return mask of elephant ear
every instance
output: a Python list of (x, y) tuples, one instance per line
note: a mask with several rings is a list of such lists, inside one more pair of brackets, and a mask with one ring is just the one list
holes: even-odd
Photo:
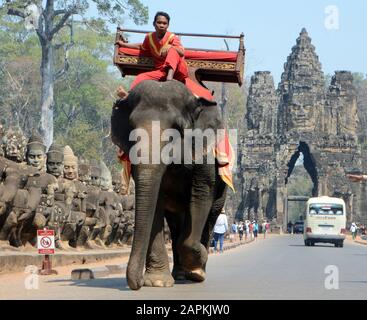
[(196, 128), (204, 130), (210, 128), (216, 130), (223, 127), (223, 122), (216, 101), (210, 101), (206, 99), (202, 98), (196, 98), (196, 104), (195, 108), (193, 112), (194, 128)]
[[(192, 109), (193, 128), (196, 129), (202, 130), (203, 132), (207, 129), (213, 129), (215, 134), (217, 129), (221, 129), (223, 127), (221, 118), (221, 114), (215, 101), (210, 101), (203, 98), (195, 98), (195, 106), (193, 110)], [(207, 156), (213, 149), (212, 149), (214, 141), (209, 142), (206, 140), (204, 140), (210, 144), (208, 145), (205, 143), (203, 152), (203, 156)], [(194, 162), (195, 162), (194, 149), (191, 155)], [(191, 139), (193, 137), (185, 137)], [(208, 146), (212, 146), (209, 149)]]
[(213, 100), (214, 101), (211, 101), (201, 97), (197, 98), (198, 103), (202, 106), (217, 106), (217, 102)]

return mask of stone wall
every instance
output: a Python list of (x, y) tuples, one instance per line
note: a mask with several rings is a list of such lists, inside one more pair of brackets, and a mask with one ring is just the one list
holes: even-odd
[(346, 201), (349, 221), (354, 220), (362, 221), (367, 203), (364, 195), (365, 185), (354, 184), (345, 178), (346, 173), (362, 172), (362, 156), (356, 133), (358, 124), (356, 91), (353, 85), (353, 78), (350, 71), (336, 71), (327, 89), (320, 62), (306, 30), (303, 28), (287, 59), (277, 91), (270, 72), (255, 72), (251, 79), (245, 119), (246, 130), (243, 136), (240, 150), (241, 166), (239, 172), (241, 179), (241, 190), (242, 200), (235, 216), (239, 219), (270, 219), (284, 229), (286, 224), (285, 207), (288, 195), (287, 183), (296, 162), (302, 152), (304, 159), (304, 167), (309, 174), (314, 186), (313, 191), (314, 196), (324, 195), (341, 197)]

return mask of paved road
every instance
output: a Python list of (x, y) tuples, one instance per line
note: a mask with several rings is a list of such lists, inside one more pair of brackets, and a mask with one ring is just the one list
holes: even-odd
[[(149, 299), (159, 300), (176, 299), (208, 299), (212, 300), (229, 299), (367, 299), (367, 246), (346, 241), (344, 248), (336, 248), (330, 245), (317, 245), (313, 247), (304, 247), (302, 235), (288, 235), (280, 236), (274, 235), (265, 240), (260, 239), (256, 242), (227, 251), (220, 255), (210, 255), (207, 269), (208, 279), (203, 283), (196, 284), (182, 283), (177, 284), (172, 288), (143, 288), (138, 291), (132, 291), (128, 289), (124, 275), (120, 277), (115, 275), (108, 278), (82, 281), (71, 281), (70, 277), (60, 276), (49, 278), (42, 278), (38, 290), (24, 290), (24, 281), (25, 275), (20, 279), (14, 279), (7, 281), (0, 279), (0, 299), (132, 299), (136, 300)], [(337, 266), (339, 273), (339, 290), (325, 290), (325, 279), (330, 275), (325, 273), (325, 268), (330, 265)]]

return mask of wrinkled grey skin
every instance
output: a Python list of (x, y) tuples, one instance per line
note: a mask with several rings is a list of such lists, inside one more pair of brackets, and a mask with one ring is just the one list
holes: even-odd
[[(140, 289), (142, 285), (166, 287), (172, 286), (175, 279), (188, 279), (202, 282), (205, 278), (205, 269), (208, 253), (210, 232), (224, 204), (226, 187), (218, 175), (218, 164), (170, 165), (160, 164), (136, 165), (132, 164), (132, 173), (135, 183), (136, 200), (134, 237), (127, 272), (127, 279), (129, 287), (134, 290)], [(195, 98), (182, 83), (174, 80), (165, 82), (143, 81), (132, 90), (127, 99), (118, 101), (113, 110), (111, 120), (111, 133), (112, 141), (127, 153), (135, 142), (129, 141), (129, 134), (133, 129), (142, 128), (151, 132), (151, 121), (160, 121), (161, 130), (174, 128), (183, 133), (184, 129), (195, 128), (201, 129), (212, 128), (222, 128), (219, 110), (217, 106)], [(174, 267), (171, 275), (169, 268), (168, 256), (164, 243), (164, 217), (166, 217), (172, 236), (172, 248), (174, 256)], [(143, 277), (144, 265), (146, 269)], [(161, 143), (162, 148), (166, 143)]]

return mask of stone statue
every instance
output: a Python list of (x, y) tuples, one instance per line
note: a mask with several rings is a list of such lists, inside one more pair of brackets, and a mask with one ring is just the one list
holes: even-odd
[(21, 234), (25, 225), (30, 222), (35, 218), (35, 212), (40, 201), (41, 197), (41, 190), (35, 186), (29, 187), (28, 183), (28, 179), (39, 174), (38, 168), (27, 166), (23, 161), (25, 157), (26, 145), (26, 139), (19, 127), (11, 127), (3, 140), (5, 144), (5, 154), (6, 158), (0, 158), (0, 164), (2, 174), (0, 178), (1, 182), (0, 193), (0, 241), (4, 244), (9, 244), (17, 248), (22, 245)]
[(5, 147), (5, 156), (6, 158), (15, 162), (20, 163), (24, 162), (27, 142), (26, 138), (23, 133), (21, 129), (18, 127), (10, 127), (5, 136), (3, 140)]
[(46, 147), (43, 143), (42, 138), (38, 133), (34, 131), (28, 141), (27, 146), (26, 156), (27, 164), (38, 169), (41, 172), (45, 171), (46, 159)]
[(71, 208), (67, 221), (62, 234), (62, 240), (67, 241), (71, 247), (77, 247), (78, 237), (86, 219), (86, 203), (87, 191), (85, 186), (82, 182), (78, 181), (78, 158), (74, 154), (70, 146), (64, 146), (64, 178), (65, 180), (64, 187), (66, 191), (67, 199), (72, 199), (72, 203), (66, 203), (67, 206)]
[(84, 168), (86, 172), (82, 174), (89, 177), (83, 182), (86, 186), (86, 191), (87, 195), (86, 200), (86, 221), (79, 239), (80, 244), (86, 245), (86, 248), (96, 248), (96, 245), (94, 241), (98, 235), (101, 231), (101, 225), (99, 217), (99, 199), (101, 176), (101, 169), (98, 162), (93, 159), (88, 165), (85, 161), (85, 166)]
[(63, 148), (59, 145), (53, 143), (50, 147), (47, 153), (47, 162), (46, 160), (47, 173), (51, 174), (57, 178), (57, 179), (63, 176), (64, 168), (64, 161)]
[(112, 183), (113, 189), (117, 194), (121, 194), (122, 188), (122, 181), (121, 172), (120, 172), (114, 168), (113, 168), (111, 173), (112, 175)]
[(47, 153), (47, 158), (46, 162), (47, 172), (52, 175), (57, 179), (57, 184), (58, 186), (54, 196), (55, 200), (52, 210), (47, 222), (47, 226), (51, 229), (55, 231), (55, 244), (56, 248), (61, 249), (65, 249), (65, 244), (63, 245), (61, 241), (61, 236), (71, 210), (71, 205), (73, 197), (73, 193), (66, 189), (65, 188), (65, 181), (63, 176), (64, 168), (64, 148), (61, 146), (53, 143), (50, 147)]
[(29, 240), (34, 246), (36, 243), (36, 231), (45, 227), (48, 219), (50, 218), (53, 209), (55, 198), (55, 192), (58, 188), (57, 180), (53, 175), (46, 173), (46, 147), (43, 143), (42, 137), (38, 133), (33, 132), (27, 143), (26, 156), (27, 164), (32, 168), (36, 169), (37, 173), (30, 173), (25, 187), (29, 193), (28, 206), (33, 214), (27, 220), (26, 218), (22, 219), (19, 227), (18, 228), (18, 236), (24, 245)]
[(0, 168), (2, 172), (0, 190), (0, 240), (1, 246), (6, 246), (10, 245), (17, 247), (21, 245), (21, 241), (18, 236), (17, 231), (17, 227), (19, 223), (19, 218), (25, 219), (31, 217), (32, 213), (32, 209), (36, 209), (34, 203), (38, 204), (40, 200), (40, 193), (38, 193), (36, 189), (32, 189), (33, 206), (35, 208), (31, 208), (28, 201), (30, 197), (29, 192), (25, 189), (30, 172), (36, 173), (36, 169), (29, 169), (22, 165), (7, 159), (2, 158), (0, 162)]

